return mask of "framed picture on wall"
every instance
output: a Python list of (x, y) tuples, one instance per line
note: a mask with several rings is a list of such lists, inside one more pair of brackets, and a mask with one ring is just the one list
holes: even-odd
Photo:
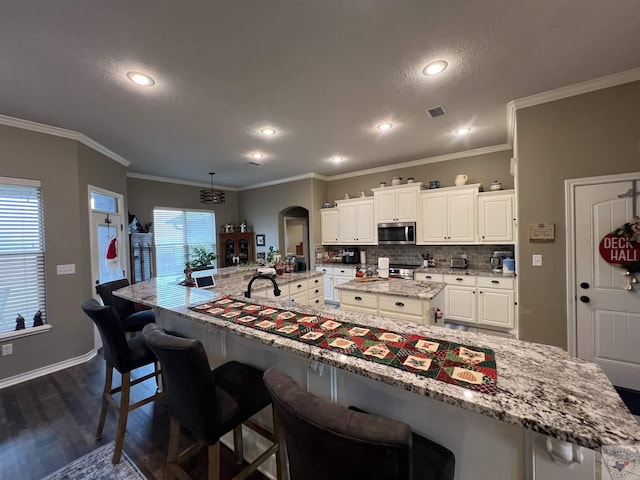
[(256, 246), (260, 247), (261, 246), (265, 246), (266, 244), (265, 234), (256, 234)]

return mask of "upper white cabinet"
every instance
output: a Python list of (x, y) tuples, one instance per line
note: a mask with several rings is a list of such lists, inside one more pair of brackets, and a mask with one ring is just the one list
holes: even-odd
[(476, 226), (476, 204), (480, 183), (463, 187), (450, 187), (421, 192), (418, 205), (417, 238), (417, 244), (440, 244), (447, 243), (468, 244), (477, 243)]
[(404, 222), (416, 222), (417, 218), (417, 213), (418, 195), (422, 187), (422, 182), (396, 186), (372, 189), (375, 201), (375, 214), (376, 224), (381, 223)]
[(494, 192), (478, 193), (478, 235), (480, 243), (513, 243), (515, 222), (514, 213), (514, 195), (513, 191), (500, 191)]
[(369, 197), (347, 200), (337, 200), (338, 208), (340, 244), (368, 244), (373, 245), (377, 244), (377, 230), (374, 217), (374, 199)]
[(322, 244), (337, 244), (340, 242), (339, 217), (339, 212), (337, 208), (321, 209), (321, 222)]

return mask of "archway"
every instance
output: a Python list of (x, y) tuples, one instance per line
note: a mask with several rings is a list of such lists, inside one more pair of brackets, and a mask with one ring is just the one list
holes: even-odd
[(310, 264), (309, 220), (309, 213), (307, 209), (299, 206), (293, 206), (283, 209), (279, 214), (279, 232), (281, 249), (281, 253), (290, 258), (295, 256), (299, 266), (304, 259), (304, 264), (307, 269)]

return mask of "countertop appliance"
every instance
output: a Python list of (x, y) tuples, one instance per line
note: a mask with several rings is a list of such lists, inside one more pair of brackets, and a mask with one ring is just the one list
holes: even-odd
[(360, 264), (360, 252), (358, 248), (345, 248), (342, 252), (342, 264)]
[(415, 269), (419, 268), (419, 265), (390, 264), (389, 269), (389, 277), (392, 278), (407, 279), (414, 280), (414, 273)]
[(490, 259), (490, 263), (493, 273), (503, 273), (503, 259), (513, 257), (513, 253), (510, 251), (494, 251)]
[(381, 223), (377, 225), (378, 235), (378, 244), (381, 245), (404, 244), (416, 244), (416, 222), (396, 222), (394, 223)]
[(455, 269), (465, 269), (468, 267), (468, 263), (466, 258), (463, 258), (455, 257), (450, 259), (450, 268)]

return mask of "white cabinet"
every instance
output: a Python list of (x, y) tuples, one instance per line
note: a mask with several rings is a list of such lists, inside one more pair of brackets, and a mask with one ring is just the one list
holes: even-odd
[(337, 208), (329, 208), (320, 210), (321, 216), (321, 224), (322, 244), (337, 244), (340, 242), (339, 217), (339, 212)]
[(418, 272), (414, 272), (414, 281), (431, 282), (444, 282), (444, 275), (439, 273)]
[[(322, 279), (323, 283), (322, 287), (324, 300), (328, 302), (339, 302), (339, 298), (338, 291), (334, 288), (338, 285), (352, 280), (355, 276), (355, 267), (345, 266), (327, 266), (324, 265), (320, 266), (316, 266), (316, 271), (320, 271), (324, 274)], [(310, 285), (310, 296), (314, 289), (315, 285)]]
[(350, 200), (344, 200), (338, 201), (339, 223), (340, 243), (345, 244), (377, 244), (377, 230), (374, 219), (374, 199), (369, 197)]
[(478, 193), (478, 227), (479, 241), (482, 243), (495, 243), (508, 244), (514, 242), (514, 229), (515, 225), (514, 210), (514, 194), (512, 191), (506, 192), (499, 191), (499, 192)]
[(264, 282), (266, 286), (261, 284), (254, 290), (253, 295), (258, 298), (265, 298), (271, 300), (279, 300), (290, 299), (293, 303), (301, 305), (311, 305), (321, 307), (324, 305), (324, 291), (322, 283), (323, 279), (320, 276), (298, 280), (294, 282), (284, 283), (283, 277), (276, 277), (282, 295), (274, 297), (272, 284), (268, 282)]
[(475, 277), (462, 275), (444, 275), (444, 280), (447, 284), (444, 291), (445, 295), (445, 319), (462, 321), (472, 323), (476, 323), (476, 281)]
[(464, 244), (476, 243), (476, 202), (480, 184), (463, 187), (449, 187), (420, 193), (420, 197), (418, 205), (417, 244), (445, 244), (449, 243)]
[(376, 210), (375, 220), (376, 225), (380, 223), (405, 222), (415, 222), (417, 219), (417, 204), (418, 194), (422, 187), (422, 182), (417, 182), (398, 186), (372, 189), (374, 195)]

